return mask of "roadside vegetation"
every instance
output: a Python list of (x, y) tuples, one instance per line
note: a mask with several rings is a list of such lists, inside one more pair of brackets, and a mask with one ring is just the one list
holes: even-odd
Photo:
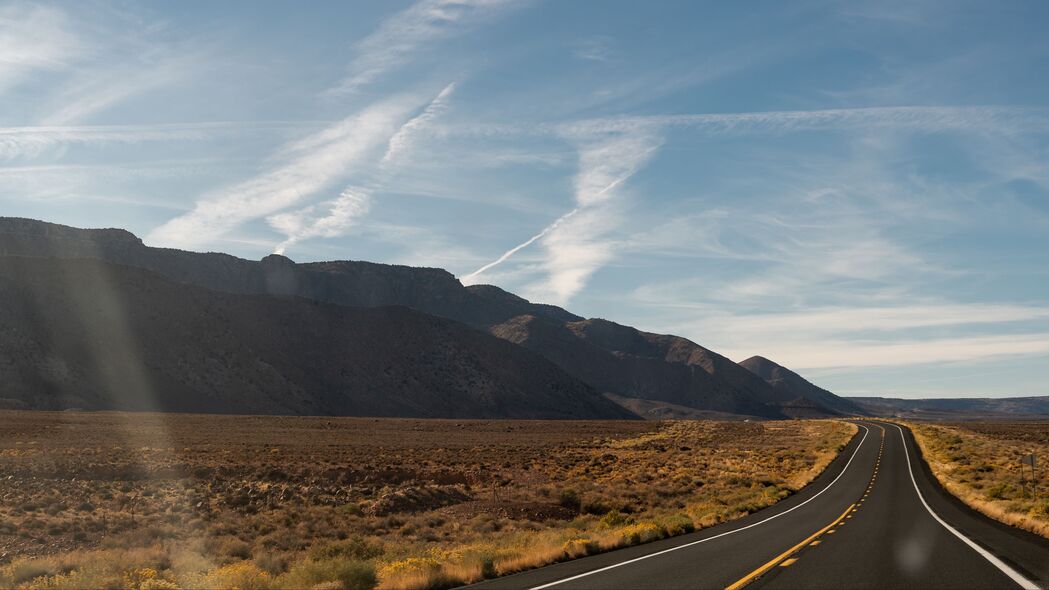
[[(971, 507), (1001, 522), (1049, 537), (1049, 488), (1043, 475), (1049, 460), (1049, 422), (1013, 422), (991, 423), (974, 422), (953, 424), (908, 423), (931, 469), (943, 487)], [(1020, 458), (1031, 453), (1037, 455), (1036, 478), (1032, 482), (1030, 467), (1025, 467), (1026, 486), (1022, 485)]]
[(835, 421), (733, 422), (608, 422), (478, 421), (196, 416), (179, 415), (0, 412), (0, 587), (161, 589), (182, 588), (292, 588), (353, 589), (444, 588), (686, 532), (743, 516), (781, 500), (816, 477), (852, 435), (856, 426)]

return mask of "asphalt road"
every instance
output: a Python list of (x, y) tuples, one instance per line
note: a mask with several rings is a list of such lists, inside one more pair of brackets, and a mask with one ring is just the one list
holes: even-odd
[(745, 518), (687, 535), (580, 559), (480, 583), (472, 588), (536, 589), (549, 588), (566, 589), (763, 588), (1049, 588), (1049, 540), (995, 522), (969, 509), (940, 488), (924, 463), (908, 430), (889, 423), (861, 420), (859, 433), (817, 480), (787, 500)]

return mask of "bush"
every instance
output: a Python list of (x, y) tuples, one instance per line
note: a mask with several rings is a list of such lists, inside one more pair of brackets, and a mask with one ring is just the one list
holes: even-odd
[(668, 536), (674, 536), (694, 532), (695, 528), (694, 522), (689, 516), (682, 514), (678, 514), (667, 518), (664, 522), (664, 528)]
[(577, 492), (571, 489), (567, 489), (560, 492), (558, 501), (559, 505), (567, 509), (572, 510), (577, 512), (581, 510), (581, 501)]
[(1000, 483), (989, 488), (986, 493), (987, 499), (996, 500), (1005, 498), (1008, 492), (1011, 492), (1011, 486), (1004, 483)]
[(314, 547), (309, 553), (310, 558), (314, 560), (342, 559), (357, 560), (367, 560), (381, 556), (384, 552), (383, 545), (359, 538), (352, 538), (327, 545)]
[(610, 510), (600, 520), (602, 526), (610, 528), (618, 527), (627, 524), (629, 521), (625, 514), (615, 510)]
[(587, 514), (598, 515), (604, 515), (614, 510), (607, 503), (599, 501), (588, 501), (581, 506), (581, 511)]
[(292, 567), (290, 571), (279, 579), (279, 586), (291, 590), (297, 590), (303, 588), (312, 588), (318, 585), (334, 582), (342, 583), (342, 590), (372, 590), (378, 582), (373, 564), (354, 560), (330, 559), (328, 560), (309, 560), (300, 562)]
[(578, 538), (566, 541), (563, 546), (563, 550), (566, 556), (570, 558), (575, 558), (584, 556), (598, 552), (598, 545), (589, 539), (583, 538)]
[(200, 580), (199, 587), (206, 588), (236, 588), (240, 590), (267, 590), (273, 587), (273, 578), (250, 562), (241, 562), (225, 566), (209, 573)]
[(654, 523), (649, 522), (645, 522), (628, 526), (618, 531), (620, 536), (620, 545), (634, 545), (648, 542), (660, 539), (663, 535), (662, 529)]

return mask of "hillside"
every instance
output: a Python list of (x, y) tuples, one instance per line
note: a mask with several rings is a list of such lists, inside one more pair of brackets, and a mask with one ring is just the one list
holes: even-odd
[(682, 338), (646, 333), (604, 320), (585, 320), (564, 323), (534, 316), (521, 316), (492, 328), (492, 333), (524, 347), (541, 353), (556, 364), (601, 391), (625, 397), (709, 411), (775, 418), (785, 417), (778, 404), (787, 401), (758, 378), (726, 358)]
[(492, 285), (463, 286), (452, 274), (442, 269), (419, 268), (354, 261), (337, 261), (298, 264), (283, 256), (272, 255), (256, 262), (218, 253), (200, 253), (149, 247), (129, 232), (117, 229), (87, 230), (24, 219), (0, 218), (0, 255), (98, 259), (152, 271), (171, 280), (234, 294), (292, 296), (347, 306), (369, 307), (399, 305), (466, 324), (532, 350), (599, 392), (651, 402), (646, 405), (672, 404), (698, 410), (771, 418), (805, 415), (836, 415), (848, 404), (830, 393), (813, 386), (800, 393), (772, 385), (729, 359), (681, 337), (648, 333), (600, 319), (585, 319), (553, 305), (535, 304)]
[[(866, 415), (867, 413), (861, 406), (848, 399), (840, 397), (815, 385), (794, 372), (766, 358), (759, 356), (754, 356), (740, 362), (739, 364), (765, 381), (775, 389), (787, 397), (796, 401), (798, 405), (812, 407), (812, 413), (823, 413), (827, 410), (844, 415)], [(804, 400), (808, 400), (814, 404), (804, 404)]]
[(166, 279), (153, 272), (94, 260), (0, 257), (0, 396), (7, 407), (151, 410), (230, 413), (479, 418), (636, 418), (534, 353), (461, 324), (401, 307), (352, 308), (296, 298), (223, 293)]

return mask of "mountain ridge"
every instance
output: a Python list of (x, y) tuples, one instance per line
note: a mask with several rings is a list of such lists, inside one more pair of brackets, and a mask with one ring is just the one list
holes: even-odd
[[(784, 391), (723, 356), (682, 337), (649, 333), (601, 319), (587, 319), (555, 306), (530, 302), (491, 284), (465, 287), (448, 270), (352, 261), (298, 263), (276, 254), (252, 261), (220, 253), (201, 253), (148, 246), (128, 231), (117, 229), (88, 230), (25, 219), (0, 218), (0, 255), (96, 259), (151, 271), (171, 280), (229, 293), (295, 297), (352, 307), (403, 306), (428, 314), (457, 321), (532, 350), (601, 393), (646, 400), (652, 404), (666, 403), (698, 410), (782, 419), (794, 415), (794, 408), (804, 408), (807, 415), (829, 406), (815, 398), (799, 405), (795, 392)], [(821, 389), (823, 397), (834, 395)]]
[(191, 412), (465, 418), (637, 418), (539, 356), (457, 322), (402, 307), (348, 307), (300, 298), (228, 293), (172, 281), (147, 270), (97, 260), (0, 256), (0, 362), (6, 379), (0, 381), (0, 396), (10, 405), (41, 409), (150, 410)]

